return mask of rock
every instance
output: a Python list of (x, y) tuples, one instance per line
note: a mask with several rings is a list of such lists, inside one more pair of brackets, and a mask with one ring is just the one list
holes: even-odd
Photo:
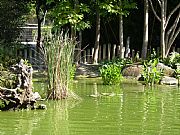
[(39, 93), (38, 92), (34, 92), (33, 95), (34, 100), (41, 100), (41, 97)]
[(167, 66), (162, 63), (158, 63), (157, 66), (158, 69), (162, 69), (164, 73), (164, 76), (169, 76), (170, 77), (174, 76), (174, 74), (175, 70), (170, 67)]
[(161, 84), (172, 85), (177, 85), (178, 84), (178, 80), (175, 78), (167, 76), (164, 76), (161, 81)]
[(44, 104), (39, 104), (37, 108), (35, 109), (39, 109), (43, 110), (47, 109), (47, 106)]
[(76, 76), (83, 75), (81, 76), (95, 77), (99, 77), (100, 75), (99, 69), (100, 65), (90, 64), (80, 64), (77, 66), (76, 75)]
[(126, 77), (136, 77), (138, 79), (141, 75), (142, 69), (143, 71), (143, 66), (141, 65), (132, 65), (125, 67), (122, 71), (122, 75)]

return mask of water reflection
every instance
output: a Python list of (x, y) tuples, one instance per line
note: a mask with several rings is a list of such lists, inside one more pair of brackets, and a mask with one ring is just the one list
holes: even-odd
[[(82, 100), (64, 100), (55, 102), (51, 101), (45, 102), (49, 110), (39, 111), (33, 111), (11, 112), (0, 112), (0, 135), (15, 135), (13, 134), (21, 135), (89, 135), (121, 135), (125, 134), (129, 135), (142, 134), (147, 135), (162, 134), (160, 135), (169, 134), (179, 134), (180, 130), (180, 94), (179, 90), (175, 87), (157, 87), (153, 89), (144, 88), (143, 85), (132, 83), (128, 84), (128, 83), (117, 86), (105, 86), (98, 80), (86, 80), (79, 80), (79, 82), (74, 85), (74, 91), (80, 96)], [(101, 95), (96, 97), (92, 97), (89, 95)], [(108, 93), (114, 93), (113, 96), (108, 95)], [(101, 93), (106, 93), (104, 95)]]

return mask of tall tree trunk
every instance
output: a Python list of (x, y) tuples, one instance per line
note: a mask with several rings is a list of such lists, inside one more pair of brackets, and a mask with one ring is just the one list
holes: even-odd
[(173, 23), (171, 21), (172, 25), (169, 28), (169, 30), (167, 27), (169, 23), (170, 19), (174, 13), (178, 13), (176, 11), (179, 11), (180, 5), (180, 3), (174, 8), (173, 9), (169, 14), (167, 17), (167, 0), (157, 0), (161, 9), (161, 14), (160, 18), (157, 14), (157, 10), (156, 12), (155, 9), (153, 5), (152, 0), (149, 0), (151, 7), (152, 10), (155, 16), (161, 23), (161, 36), (160, 40), (161, 52), (161, 57), (163, 58), (167, 57), (167, 56), (169, 53), (171, 47), (173, 43), (177, 37), (180, 31), (180, 28), (178, 24), (179, 23), (180, 15), (180, 11), (177, 15), (177, 16)]
[[(119, 16), (119, 39), (120, 49), (119, 56), (120, 58), (124, 58), (124, 57), (123, 54), (124, 56), (123, 49), (124, 44), (123, 41), (123, 17), (121, 13)], [(122, 1), (120, 0), (119, 2), (119, 6), (121, 6), (122, 5)]]
[(96, 12), (96, 34), (95, 41), (94, 50), (93, 59), (93, 63), (96, 64), (98, 63), (98, 53), (99, 49), (100, 35), (100, 16), (99, 9), (97, 9)]
[(38, 48), (41, 47), (41, 43), (40, 45), (41, 41), (41, 24), (42, 22), (40, 18), (36, 18), (38, 19), (38, 28), (37, 41), (37, 46)]
[(82, 31), (79, 31), (79, 42), (77, 47), (78, 49), (78, 55), (77, 62), (80, 63), (81, 63), (81, 53), (82, 39)]
[(120, 13), (119, 18), (119, 36), (120, 50), (120, 58), (124, 58), (124, 57), (123, 54), (124, 56), (123, 49), (124, 44), (123, 39), (123, 17)]
[(161, 7), (161, 36), (160, 40), (161, 48), (161, 56), (164, 60), (165, 56), (165, 52), (166, 48), (165, 41), (165, 30), (166, 18), (165, 3), (166, 0), (162, 0)]
[(142, 59), (146, 59), (147, 55), (148, 41), (148, 22), (149, 14), (148, 9), (149, 11), (149, 5), (148, 0), (144, 0), (144, 28), (143, 39), (143, 43), (141, 57)]

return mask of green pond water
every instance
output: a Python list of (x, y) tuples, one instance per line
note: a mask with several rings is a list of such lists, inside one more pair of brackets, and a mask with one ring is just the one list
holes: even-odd
[[(169, 86), (166, 87), (160, 86), (153, 89), (148, 89), (137, 83), (124, 83), (118, 86), (106, 86), (102, 85), (101, 81), (97, 79), (81, 79), (75, 83), (73, 88), (75, 93), (82, 99), (80, 100), (75, 100), (51, 101), (44, 102), (47, 106), (48, 110), (41, 110), (9, 112), (0, 112), (0, 135), (167, 135), (169, 134), (174, 135), (180, 135), (180, 91), (177, 87)], [(39, 83), (34, 87), (43, 89), (43, 84)], [(102, 96), (96, 97), (91, 97), (90, 95), (94, 96), (100, 94)]]

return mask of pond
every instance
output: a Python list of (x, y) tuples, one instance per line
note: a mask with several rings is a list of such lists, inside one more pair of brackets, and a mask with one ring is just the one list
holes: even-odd
[(74, 85), (73, 89), (82, 100), (78, 100), (48, 101), (44, 103), (47, 105), (47, 110), (24, 111), (14, 112), (0, 112), (0, 135), (70, 135), (137, 135), (141, 134), (148, 135), (154, 135), (158, 134), (165, 135), (171, 134), (175, 135), (180, 133), (180, 90), (174, 86), (166, 86), (168, 87), (161, 86), (151, 89), (144, 88), (143, 85), (133, 82), (126, 82), (118, 86), (104, 86), (99, 79), (79, 79)]

